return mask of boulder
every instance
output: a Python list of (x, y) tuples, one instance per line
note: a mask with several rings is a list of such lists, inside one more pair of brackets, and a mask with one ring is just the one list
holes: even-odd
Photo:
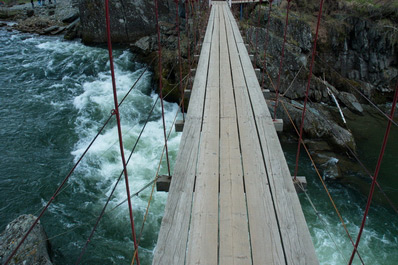
[[(305, 138), (308, 138), (327, 141), (328, 145), (337, 148), (337, 150), (346, 150), (347, 146), (355, 152), (356, 148), (355, 140), (351, 132), (338, 124), (333, 118), (326, 106), (318, 103), (308, 103), (303, 129), (305, 134)], [(302, 111), (303, 105), (297, 102), (284, 99), (284, 105), (295, 124), (299, 128), (301, 123)], [(283, 118), (286, 130), (290, 130), (287, 127), (291, 126), (290, 120), (281, 103), (277, 107), (277, 118)], [(273, 102), (269, 105), (271, 113), (273, 110)]]
[[(20, 264), (51, 265), (52, 265), (49, 255), (50, 247), (45, 231), (39, 222), (32, 231), (20, 248), (9, 264), (11, 265)], [(32, 215), (22, 215), (7, 225), (5, 231), (0, 236), (0, 262), (2, 265), (12, 252), (16, 246), (16, 245), (22, 238), (36, 219), (36, 217)]]
[(67, 23), (71, 23), (78, 19), (80, 16), (79, 12), (76, 12), (69, 14), (61, 20), (63, 21), (61, 22)]
[(352, 94), (347, 92), (340, 92), (337, 96), (340, 101), (349, 109), (353, 112), (359, 114), (363, 115), (363, 110), (362, 106), (358, 101), (356, 97)]
[(132, 51), (137, 53), (140, 54), (147, 55), (151, 53), (154, 47), (155, 42), (153, 41), (156, 40), (156, 36), (146, 36), (142, 38), (141, 38), (137, 41), (131, 45), (131, 47)]

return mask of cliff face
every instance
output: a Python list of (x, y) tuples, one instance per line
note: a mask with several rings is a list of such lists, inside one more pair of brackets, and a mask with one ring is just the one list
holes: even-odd
[[(347, 147), (355, 152), (355, 137), (339, 115), (333, 95), (348, 119), (355, 119), (355, 115), (366, 115), (362, 104), (370, 104), (361, 94), (362, 93), (375, 103), (382, 104), (390, 102), (398, 77), (398, 3), (392, 9), (388, 1), (381, 1), (381, 5), (357, 5), (354, 0), (349, 3), (338, 1), (325, 1), (325, 2), (309, 96), (310, 100), (304, 126), (304, 130), (307, 139), (311, 139), (311, 151), (317, 163), (324, 172), (329, 172), (332, 165), (334, 173), (327, 176), (336, 177), (344, 175), (341, 168), (355, 168), (349, 159), (329, 153), (335, 150), (347, 151)], [(287, 109), (295, 125), (300, 127), (301, 119), (302, 101), (305, 95), (319, 2), (318, 0), (293, 2), (290, 12), (286, 46), (279, 90), (285, 103), (278, 105), (277, 116), (284, 119), (285, 131), (292, 131), (290, 120), (284, 109)], [(278, 75), (286, 16), (286, 0), (280, 5), (274, 5), (270, 19), (268, 15), (268, 5), (254, 5), (245, 7), (241, 28), (254, 55), (257, 42), (257, 51), (256, 66), (263, 71), (266, 48), (267, 74), (260, 78), (260, 82), (274, 93)], [(329, 165), (325, 157), (339, 157), (340, 163)], [(266, 29), (269, 21), (269, 41), (266, 47)], [(271, 100), (271, 112), (274, 104)]]
[[(131, 43), (136, 41), (140, 38), (146, 36), (151, 35), (155, 33), (155, 14), (154, 1), (142, 0), (116, 0), (114, 1), (109, 1), (110, 9), (112, 37), (112, 41), (116, 43)], [(104, 1), (92, 0), (79, 0), (79, 6), (81, 22), (82, 37), (83, 43), (106, 43), (105, 6)], [(159, 1), (159, 8), (160, 20), (166, 21), (173, 20), (175, 9), (174, 1), (170, 0)]]
[(392, 27), (364, 18), (353, 16), (342, 20), (340, 28), (328, 24), (328, 40), (325, 44), (323, 57), (326, 61), (333, 62), (333, 67), (340, 72), (343, 77), (358, 82), (364, 93), (368, 96), (372, 97), (376, 94), (382, 92), (389, 92), (393, 91), (394, 85), (393, 79), (397, 77), (398, 71), (398, 45), (394, 41), (394, 34), (398, 34), (398, 31)]
[[(386, 18), (372, 20), (368, 17), (362, 17), (358, 14), (350, 11), (341, 7), (334, 11), (334, 15), (324, 16), (322, 21), (314, 75), (325, 80), (339, 91), (353, 92), (351, 86), (353, 86), (372, 99), (378, 101), (394, 89), (395, 83), (394, 81), (398, 74), (398, 27)], [(315, 16), (298, 12), (290, 14), (284, 65), (280, 89), (283, 94), (298, 73), (297, 77), (293, 83), (294, 89), (289, 90), (286, 95), (289, 99), (298, 99), (303, 98), (311, 53), (314, 29)], [(267, 50), (267, 69), (273, 79), (277, 77), (279, 69), (279, 63), (282, 45), (285, 20), (285, 10), (276, 8), (271, 16), (269, 42)], [(254, 46), (256, 42), (256, 34), (258, 34), (258, 51), (264, 51), (266, 37), (267, 9), (258, 7), (252, 13), (252, 17), (256, 17), (259, 11), (263, 18), (259, 29), (254, 21), (249, 21), (244, 28), (248, 39)], [(324, 83), (314, 80), (311, 86), (310, 95), (314, 101), (331, 102)], [(264, 52), (260, 52), (260, 60), (257, 64), (258, 68), (263, 68), (262, 62), (264, 58)], [(267, 78), (265, 81), (268, 87), (273, 87)]]

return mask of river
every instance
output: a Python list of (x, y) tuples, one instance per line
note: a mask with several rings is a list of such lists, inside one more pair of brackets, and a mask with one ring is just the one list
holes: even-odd
[[(12, 220), (24, 213), (37, 214), (53, 193), (109, 115), (113, 107), (113, 102), (107, 50), (101, 47), (87, 47), (77, 41), (67, 42), (59, 38), (9, 32), (2, 28), (0, 35), (0, 232)], [(70, 264), (75, 262), (121, 170), (116, 124), (112, 121), (101, 135), (43, 218), (42, 223), (51, 241), (55, 264)], [(346, 264), (352, 249), (351, 245), (308, 159), (302, 158), (300, 174), (306, 174), (309, 183), (308, 193), (318, 211), (318, 217), (305, 195), (299, 195), (316, 250), (321, 264)], [(125, 200), (124, 182), (118, 186), (105, 215), (83, 258), (82, 264), (130, 264), (133, 252), (127, 204), (118, 205)], [(398, 236), (397, 216), (386, 204), (373, 203), (359, 250), (366, 264), (398, 264)], [(154, 178), (162, 151), (163, 136), (160, 107), (156, 107), (129, 165), (131, 192), (136, 192)], [(152, 73), (147, 71), (121, 107), (125, 152), (129, 154), (157, 97), (153, 90)], [(356, 238), (367, 197), (355, 186), (347, 186), (340, 182), (327, 181), (327, 185), (341, 212), (351, 234)], [(167, 194), (155, 192), (143, 233), (140, 249), (141, 264), (151, 264), (152, 255), (156, 242)], [(119, 98), (122, 98), (146, 66), (134, 61), (134, 55), (127, 50), (114, 50)], [(395, 143), (395, 149), (390, 147), (380, 179), (396, 202), (398, 185), (396, 156), (398, 131), (394, 128), (393, 136), (390, 140)], [(132, 199), (137, 230), (141, 227), (151, 189), (147, 189)], [(365, 159), (372, 165), (379, 148), (379, 138), (363, 137), (358, 145), (360, 151), (368, 154)], [(169, 141), (171, 165), (175, 160), (181, 135), (172, 131)], [(166, 125), (170, 128), (179, 107), (175, 104), (165, 102)], [(295, 158), (295, 145), (284, 144), (284, 149), (289, 165), (293, 165)], [(383, 134), (381, 124), (374, 133)], [(166, 173), (166, 166), (163, 162), (160, 171)]]

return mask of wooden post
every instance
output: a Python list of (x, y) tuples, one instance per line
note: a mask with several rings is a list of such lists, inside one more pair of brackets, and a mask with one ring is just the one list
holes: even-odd
[(305, 176), (297, 176), (295, 180), (293, 175), (292, 177), (293, 182), (297, 193), (303, 193), (307, 188), (307, 181)]
[(270, 97), (270, 90), (268, 89), (262, 89), (262, 92), (265, 99), (269, 99)]
[(156, 187), (158, 192), (161, 191), (168, 192), (171, 182), (171, 176), (164, 175), (160, 175), (157, 180), (156, 183)]
[(178, 132), (182, 132), (184, 127), (184, 121), (182, 120), (177, 120), (175, 124), (175, 131)]
[(275, 130), (278, 132), (282, 132), (283, 130), (283, 120), (281, 119), (277, 119), (273, 120), (273, 121), (275, 128)]

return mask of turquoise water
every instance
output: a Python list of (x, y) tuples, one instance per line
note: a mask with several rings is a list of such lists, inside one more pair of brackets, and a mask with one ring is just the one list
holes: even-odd
[[(0, 29), (0, 191), (0, 230), (4, 229), (7, 223), (24, 213), (36, 214), (45, 204), (112, 110), (113, 103), (107, 51), (98, 47), (87, 47), (77, 42), (66, 42), (61, 39), (10, 32)], [(61, 193), (43, 217), (42, 222), (51, 241), (55, 264), (70, 264), (75, 262), (121, 170), (117, 140), (117, 130), (113, 120), (102, 134)], [(313, 200), (321, 218), (317, 217), (305, 196), (300, 197), (317, 253), (322, 264), (345, 264), (352, 248), (308, 160), (302, 158), (300, 174), (305, 174), (309, 182), (309, 197)], [(133, 253), (127, 207), (126, 203), (112, 210), (125, 199), (125, 188), (122, 182), (118, 187), (109, 207), (84, 257), (82, 264), (130, 264)], [(398, 264), (397, 215), (384, 204), (373, 204), (360, 248), (366, 264)], [(162, 150), (163, 136), (159, 106), (153, 114), (129, 166), (132, 194), (154, 178)], [(153, 92), (151, 72), (147, 72), (121, 108), (123, 134), (126, 154), (132, 148), (156, 96)], [(350, 231), (355, 238), (361, 220), (366, 198), (356, 186), (347, 186), (337, 182), (327, 182), (328, 186)], [(140, 245), (141, 264), (150, 264), (162, 216), (167, 193), (155, 193)], [(127, 51), (119, 50), (115, 52), (116, 73), (120, 99), (144, 70), (145, 66), (134, 61), (134, 55)], [(391, 186), (390, 192), (396, 196), (396, 152), (393, 146), (386, 158), (390, 157), (389, 164), (380, 176), (380, 181)], [(149, 188), (132, 199), (137, 230), (141, 227), (150, 193)], [(171, 160), (175, 159), (181, 135), (172, 132), (169, 144)], [(179, 107), (175, 104), (166, 103), (166, 119), (169, 128)], [(365, 137), (361, 151), (367, 153), (379, 148), (379, 142)], [(284, 148), (289, 164), (293, 165), (296, 144), (286, 144)], [(374, 159), (373, 155), (365, 159), (371, 164)], [(391, 142), (397, 143), (397, 130)], [(167, 170), (163, 162), (161, 172)]]

